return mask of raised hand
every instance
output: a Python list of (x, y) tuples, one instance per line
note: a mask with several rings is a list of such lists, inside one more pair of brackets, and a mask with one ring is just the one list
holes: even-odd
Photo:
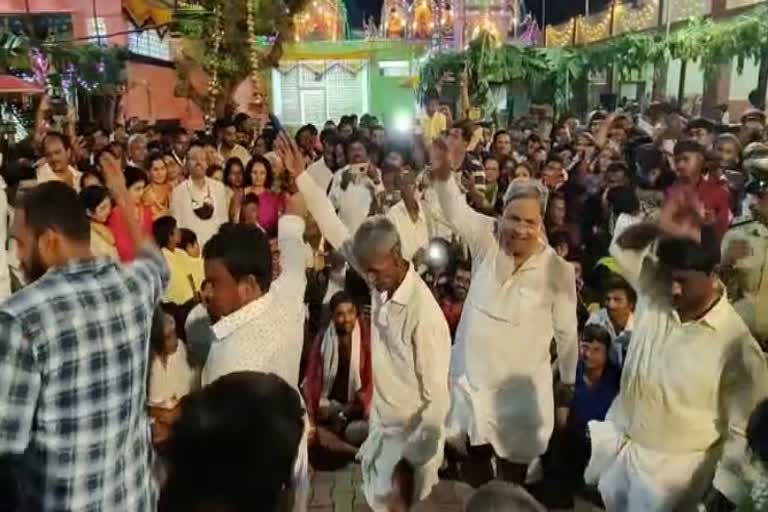
[(451, 168), (447, 145), (444, 139), (438, 138), (434, 140), (430, 149), (431, 175), (435, 180), (446, 181), (451, 177)]
[(702, 206), (693, 190), (688, 188), (682, 188), (671, 192), (667, 198), (661, 212), (659, 220), (659, 227), (666, 235), (681, 238), (688, 238), (700, 243), (701, 237), (701, 228), (704, 223), (704, 216)]
[(277, 153), (283, 163), (286, 170), (294, 180), (300, 176), (304, 172), (306, 164), (299, 148), (295, 141), (289, 137), (285, 132), (281, 132), (278, 136), (275, 145)]
[(128, 193), (124, 174), (120, 161), (108, 151), (103, 151), (99, 158), (99, 162), (104, 178), (106, 187), (111, 193), (116, 201), (127, 197)]

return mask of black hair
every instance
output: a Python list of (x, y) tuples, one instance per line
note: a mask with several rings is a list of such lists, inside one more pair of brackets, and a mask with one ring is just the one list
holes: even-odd
[(86, 179), (89, 177), (96, 177), (103, 186), (104, 182), (102, 175), (95, 169), (93, 170), (85, 171), (81, 174), (79, 183), (81, 188), (82, 189)]
[(170, 216), (165, 216), (159, 218), (153, 222), (152, 229), (154, 239), (158, 246), (162, 248), (167, 248), (169, 244), (177, 225), (176, 219)]
[(465, 119), (465, 120), (458, 121), (453, 124), (452, 128), (461, 130), (464, 142), (469, 143), (472, 139), (474, 131), (474, 127), (471, 121)]
[(163, 355), (165, 352), (164, 317), (166, 313), (162, 307), (157, 307), (154, 312), (150, 329), (150, 348), (153, 354), (159, 356)]
[(223, 181), (226, 186), (231, 186), (229, 180), (232, 168), (235, 165), (239, 165), (243, 171), (243, 183), (245, 183), (245, 167), (239, 157), (231, 157), (225, 162), (224, 170)]
[[(554, 152), (552, 152), (547, 155), (545, 165), (550, 163), (553, 162), (563, 165), (563, 160), (560, 156), (560, 155)], [(545, 148), (541, 148), (539, 149), (543, 149)]]
[(627, 186), (613, 187), (608, 191), (607, 200), (612, 207), (614, 214), (618, 215), (623, 213), (632, 215), (637, 214), (640, 210), (640, 205), (638, 197), (633, 188)]
[(136, 183), (142, 181), (146, 184), (148, 183), (148, 179), (146, 173), (142, 170), (138, 168), (131, 166), (126, 166), (124, 173), (127, 188), (129, 188)]
[(249, 162), (246, 168), (244, 179), (244, 183), (248, 186), (252, 186), (252, 173), (254, 165), (258, 163), (262, 164), (265, 168), (266, 172), (266, 177), (264, 185), (265, 189), (269, 189), (272, 187), (274, 180), (274, 172), (270, 161), (261, 155), (254, 155)]
[(58, 139), (62, 144), (65, 149), (69, 150), (71, 147), (71, 142), (69, 138), (64, 134), (60, 132), (56, 131), (47, 132), (42, 141), (42, 147), (45, 148), (46, 143), (50, 140), (54, 140)]
[(606, 294), (610, 291), (619, 290), (624, 291), (630, 303), (636, 304), (637, 300), (637, 295), (635, 291), (627, 281), (617, 274), (612, 274), (604, 281), (603, 289)]
[(507, 130), (501, 129), (494, 133), (491, 146), (494, 147), (497, 142), (498, 138), (504, 135), (506, 135), (512, 139), (511, 135)]
[(86, 211), (93, 211), (106, 199), (110, 197), (108, 192), (104, 187), (98, 186), (88, 186), (79, 192), (79, 199), (82, 206)]
[(710, 275), (716, 268), (721, 260), (721, 252), (717, 237), (711, 226), (704, 226), (701, 231), (701, 243), (690, 239), (674, 238), (669, 237), (661, 239), (658, 244), (657, 255), (660, 262), (670, 269), (679, 270), (689, 270), (703, 272)]
[(235, 372), (222, 377), (211, 384), (184, 397), (181, 402), (179, 419), (174, 423), (167, 453), (170, 469), (169, 476), (160, 498), (159, 512), (170, 512), (200, 510), (226, 510), (230, 512), (247, 512), (255, 510), (273, 511), (278, 509), (284, 490), (290, 488), (294, 464), (304, 430), (304, 412), (299, 394), (292, 386), (276, 375), (253, 372)]
[(365, 152), (368, 156), (371, 151), (371, 142), (369, 138), (364, 135), (360, 134), (359, 132), (355, 132), (344, 145), (344, 152), (347, 156), (347, 159), (349, 159), (349, 148), (354, 144), (360, 144), (365, 148)]
[(225, 224), (205, 245), (203, 252), (204, 260), (211, 260), (217, 259), (221, 261), (235, 280), (239, 281), (249, 276), (253, 276), (264, 294), (268, 291), (272, 280), (272, 258), (268, 238), (258, 227), (239, 224)]
[(162, 151), (151, 151), (145, 161), (144, 165), (148, 173), (151, 168), (153, 163), (158, 160), (162, 161), (164, 165), (165, 163), (164, 159), (165, 155)]
[(333, 295), (331, 299), (329, 304), (332, 314), (340, 304), (349, 303), (354, 304), (357, 308), (357, 304), (349, 293), (343, 290)]
[(334, 145), (337, 143), (338, 137), (335, 129), (324, 129), (320, 135), (320, 141), (324, 146), (329, 145)]
[(48, 229), (55, 231), (69, 239), (78, 242), (90, 242), (90, 222), (75, 190), (60, 181), (44, 182), (26, 191), (20, 196), (18, 208), (24, 213), (25, 222), (38, 238)]
[(611, 342), (611, 334), (603, 327), (596, 324), (589, 324), (584, 327), (579, 340), (590, 341), (596, 341), (605, 346), (607, 350), (610, 348)]
[(181, 238), (180, 247), (185, 250), (192, 245), (196, 244), (198, 241), (197, 236), (193, 230), (186, 228), (180, 228)]
[(317, 133), (317, 128), (313, 125), (311, 124), (301, 126), (297, 132), (296, 131), (295, 139), (297, 142), (299, 138), (302, 133), (306, 132), (313, 136), (316, 136), (318, 132)]

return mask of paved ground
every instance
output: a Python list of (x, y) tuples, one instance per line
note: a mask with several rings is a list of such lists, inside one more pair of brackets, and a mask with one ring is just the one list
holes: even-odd
[[(361, 476), (358, 465), (351, 465), (344, 469), (334, 472), (316, 472), (313, 477), (312, 494), (309, 508), (310, 512), (367, 512), (371, 510), (366, 503), (360, 487)], [(472, 489), (466, 484), (450, 481), (441, 481), (428, 499), (414, 508), (414, 512), (461, 512), (464, 504), (472, 493)], [(591, 512), (599, 510), (582, 503), (578, 503), (574, 512)]]

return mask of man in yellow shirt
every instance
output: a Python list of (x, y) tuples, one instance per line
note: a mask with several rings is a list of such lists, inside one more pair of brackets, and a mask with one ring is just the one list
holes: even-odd
[(425, 143), (428, 148), (431, 145), (432, 141), (448, 128), (448, 121), (446, 116), (439, 111), (439, 99), (436, 92), (432, 91), (427, 96), (425, 107), (426, 116), (422, 118), (421, 122), (422, 134)]

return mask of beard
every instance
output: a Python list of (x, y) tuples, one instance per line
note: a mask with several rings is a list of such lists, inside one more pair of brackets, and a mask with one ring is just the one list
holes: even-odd
[(47, 269), (38, 250), (36, 248), (27, 261), (21, 261), (21, 268), (24, 275), (28, 282), (31, 283), (42, 277), (47, 271)]

